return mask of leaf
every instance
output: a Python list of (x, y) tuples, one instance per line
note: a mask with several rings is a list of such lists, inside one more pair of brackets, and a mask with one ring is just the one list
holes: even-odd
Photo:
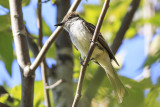
[(0, 18), (0, 31), (2, 31), (8, 29), (9, 29), (11, 24), (10, 19), (8, 15), (1, 15)]
[(52, 44), (50, 48), (47, 52), (47, 55), (46, 53), (47, 58), (51, 58), (55, 59), (56, 57), (55, 52), (56, 54), (56, 49), (55, 44)]
[(48, 36), (51, 35), (52, 32), (51, 31), (49, 27), (43, 19), (42, 20), (43, 30), (43, 34), (44, 36)]
[(55, 4), (56, 0), (52, 0), (52, 4)]
[[(2, 5), (4, 7), (9, 9), (9, 0), (0, 0), (0, 5)], [(23, 0), (23, 1), (24, 1), (25, 0)]]
[(134, 87), (128, 90), (129, 94), (125, 99), (124, 97), (124, 100), (122, 104), (121, 103), (120, 107), (143, 107), (141, 106), (143, 103), (144, 99), (143, 90), (139, 88)]
[(145, 107), (160, 107), (160, 104), (157, 100), (158, 97), (160, 93), (160, 89), (159, 86), (156, 86), (151, 90), (150, 91), (147, 95), (146, 99), (145, 100)]
[(26, 6), (29, 5), (30, 1), (31, 0), (22, 0), (22, 6)]
[[(43, 87), (44, 89), (43, 85), (43, 82), (41, 81), (35, 81), (34, 90), (34, 107), (45, 107), (44, 104), (44, 94)], [(11, 107), (20, 107), (21, 97), (21, 92), (22, 94), (21, 90), (22, 92), (21, 88), (21, 85), (17, 86), (16, 86), (11, 89), (8, 90), (10, 94), (10, 96), (11, 94), (13, 98), (17, 100), (14, 100), (14, 105), (10, 106)]]
[(156, 13), (155, 15), (149, 18), (144, 18), (146, 19), (142, 18), (138, 19), (136, 23), (142, 24), (143, 25), (147, 23), (154, 24), (152, 25), (160, 26), (160, 20), (159, 22), (160, 13)]
[(134, 87), (144, 90), (149, 88), (153, 88), (151, 87), (153, 86), (150, 78), (146, 78), (142, 80), (139, 82), (136, 81), (132, 79), (125, 77), (120, 76), (120, 78), (123, 82), (125, 84), (129, 85), (129, 87)]
[(134, 27), (130, 27), (127, 31), (125, 35), (125, 37), (126, 39), (134, 37), (134, 36), (136, 33), (136, 29)]
[(13, 52), (12, 41), (12, 37), (11, 33), (5, 32), (0, 32), (0, 60), (3, 60), (5, 64), (7, 70), (10, 75), (11, 75), (11, 69), (13, 58)]
[(154, 87), (153, 86), (151, 79), (152, 78), (146, 78), (144, 79), (139, 82), (140, 84), (139, 88), (144, 89), (144, 90), (147, 89)]
[(0, 101), (3, 103), (7, 102), (7, 99), (9, 95), (7, 92), (6, 94), (2, 94), (0, 98)]
[(153, 17), (152, 17), (145, 21), (155, 25), (160, 26), (160, 22), (159, 17), (160, 19), (160, 13), (155, 14)]
[(160, 35), (157, 35), (152, 41), (149, 49), (149, 53), (144, 65), (145, 66), (149, 66), (155, 62), (160, 59)]
[(44, 86), (43, 88), (43, 82), (41, 81), (36, 81), (35, 84), (34, 93), (35, 91), (34, 96), (34, 106), (37, 107), (44, 107), (43, 104), (44, 98), (44, 94), (43, 90)]

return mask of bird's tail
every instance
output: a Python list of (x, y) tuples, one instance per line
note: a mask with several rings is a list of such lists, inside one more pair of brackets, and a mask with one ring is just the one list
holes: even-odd
[(113, 74), (112, 76), (109, 74), (107, 74), (108, 77), (114, 89), (114, 91), (118, 99), (118, 102), (121, 103), (122, 103), (124, 96), (126, 96), (128, 93), (126, 89), (120, 80), (118, 76), (114, 70), (115, 73), (113, 78)]
[(107, 57), (103, 58), (102, 60), (102, 58), (98, 60), (99, 63), (104, 69), (112, 85), (114, 89), (115, 94), (118, 98), (118, 102), (121, 103), (122, 103), (124, 96), (126, 96), (128, 93), (126, 89), (119, 78), (117, 73), (115, 71), (110, 61), (111, 60), (105, 60), (106, 58)]

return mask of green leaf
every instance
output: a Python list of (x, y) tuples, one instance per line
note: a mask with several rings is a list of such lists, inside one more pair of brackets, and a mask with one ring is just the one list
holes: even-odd
[(44, 36), (48, 36), (51, 35), (52, 32), (51, 31), (49, 27), (43, 19), (42, 20), (43, 30), (43, 34)]
[(124, 84), (128, 84), (130, 88), (131, 87), (134, 87), (139, 88), (143, 90), (147, 89), (153, 86), (150, 78), (146, 78), (142, 80), (139, 82), (136, 81), (132, 79), (125, 77), (119, 76), (122, 81)]
[(128, 90), (129, 94), (125, 99), (124, 97), (124, 100), (122, 104), (121, 103), (120, 107), (143, 107), (141, 106), (143, 103), (144, 99), (143, 90), (139, 88), (134, 87)]
[(138, 19), (136, 23), (142, 24), (143, 25), (147, 23), (154, 24), (152, 25), (160, 26), (160, 20), (159, 22), (160, 13), (156, 13), (155, 15), (149, 18), (147, 18), (143, 19), (145, 18), (140, 18), (139, 21)]
[(144, 79), (139, 82), (140, 84), (139, 88), (144, 89), (144, 90), (147, 89), (154, 87), (153, 86), (151, 79), (152, 78), (146, 78)]
[(10, 19), (11, 18), (7, 15), (3, 15), (1, 16), (0, 17), (0, 32), (4, 30), (9, 29), (11, 24)]
[(52, 0), (52, 4), (55, 4), (56, 0)]
[(31, 0), (22, 0), (22, 6), (26, 6), (29, 5), (30, 1)]
[(34, 107), (44, 107), (43, 103), (44, 99), (44, 94), (43, 87), (44, 89), (43, 84), (43, 82), (41, 81), (36, 81), (35, 84), (34, 93), (35, 91), (34, 96)]
[[(44, 104), (44, 92), (43, 87), (44, 89), (43, 82), (41, 81), (35, 81), (34, 90), (34, 107), (45, 107)], [(21, 85), (17, 86), (16, 86), (11, 89), (8, 90), (10, 94), (10, 96), (11, 94), (13, 98), (17, 100), (14, 100), (14, 106), (13, 104), (9, 107), (20, 107), (21, 97), (22, 90), (21, 89)]]
[(56, 55), (55, 56), (56, 50), (55, 44), (52, 44), (50, 48), (47, 52), (47, 55), (46, 53), (47, 58), (51, 58), (55, 59)]
[(0, 98), (0, 101), (3, 103), (7, 102), (7, 99), (9, 95), (8, 94), (7, 92), (6, 94), (2, 94)]
[(11, 69), (13, 58), (13, 54), (12, 41), (12, 37), (11, 33), (5, 32), (0, 32), (0, 60), (4, 61), (6, 68), (9, 74), (11, 75)]
[(149, 18), (147, 22), (151, 22), (150, 23), (155, 25), (160, 26), (160, 22), (159, 17), (160, 19), (160, 13), (158, 13), (153, 16), (154, 17)]
[[(0, 0), (0, 5), (2, 5), (4, 7), (9, 9), (9, 0)], [(24, 1), (25, 0), (23, 0), (23, 1)]]
[(155, 62), (160, 59), (160, 47), (159, 42), (160, 44), (160, 35), (159, 35), (155, 37), (151, 43), (149, 50), (149, 53), (144, 65), (145, 66), (149, 66)]
[(134, 37), (135, 34), (136, 36), (136, 32), (137, 33), (135, 28), (134, 27), (130, 27), (127, 31), (125, 35), (125, 38), (128, 38), (126, 39)]
[(160, 89), (158, 85), (156, 86), (150, 90), (150, 91), (147, 95), (146, 99), (145, 100), (145, 107), (160, 107), (160, 102), (157, 101), (157, 99), (160, 93)]

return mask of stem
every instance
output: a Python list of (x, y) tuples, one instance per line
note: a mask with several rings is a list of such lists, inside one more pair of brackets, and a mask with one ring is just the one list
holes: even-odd
[[(41, 63), (41, 67), (42, 77), (44, 88), (44, 97), (46, 105), (46, 107), (50, 107), (49, 91), (49, 90), (45, 88), (48, 84), (47, 81), (46, 71), (45, 62), (45, 58)], [(42, 47), (42, 40), (43, 36), (42, 25), (42, 14), (41, 16), (42, 10), (42, 9), (41, 5), (42, 7), (41, 3), (42, 5), (41, 0), (38, 0), (38, 7), (37, 5), (38, 9), (38, 18), (37, 19), (38, 23), (39, 37), (38, 41), (39, 45), (39, 49), (43, 48)]]
[(39, 46), (41, 49), (42, 45), (43, 31), (42, 30), (42, 14), (41, 16), (42, 9), (41, 5), (42, 6), (41, 4), (41, 0), (38, 0), (38, 6), (37, 4), (38, 10), (38, 14), (37, 21), (39, 34), (39, 39), (38, 40)]
[(59, 80), (53, 84), (49, 86), (44, 87), (47, 89), (53, 89), (59, 85), (63, 82), (61, 78), (60, 80)]
[(82, 85), (84, 78), (85, 73), (87, 66), (87, 65), (92, 54), (95, 47), (95, 43), (98, 37), (99, 32), (104, 18), (106, 13), (108, 9), (110, 0), (105, 0), (102, 11), (98, 20), (97, 27), (96, 25), (95, 31), (93, 35), (92, 41), (88, 52), (83, 64), (81, 66), (80, 75), (78, 83), (75, 97), (73, 102), (72, 107), (77, 107), (79, 100), (81, 96)]

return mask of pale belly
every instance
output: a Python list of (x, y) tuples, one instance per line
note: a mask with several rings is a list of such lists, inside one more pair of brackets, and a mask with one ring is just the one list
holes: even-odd
[(70, 35), (71, 40), (72, 42), (76, 47), (81, 54), (82, 58), (84, 58), (86, 56), (89, 49), (91, 39), (90, 34), (85, 32), (80, 29), (78, 31), (71, 34)]
[[(70, 29), (70, 37), (72, 42), (76, 47), (81, 54), (82, 59), (83, 58), (86, 57), (87, 54), (90, 46), (91, 41), (92, 37), (91, 39), (92, 36), (90, 32), (86, 30), (86, 28), (81, 24), (83, 23), (76, 23), (80, 25), (76, 26), (72, 26)], [(101, 50), (96, 46), (92, 55), (92, 58), (97, 59), (95, 58), (103, 53), (103, 51)]]

